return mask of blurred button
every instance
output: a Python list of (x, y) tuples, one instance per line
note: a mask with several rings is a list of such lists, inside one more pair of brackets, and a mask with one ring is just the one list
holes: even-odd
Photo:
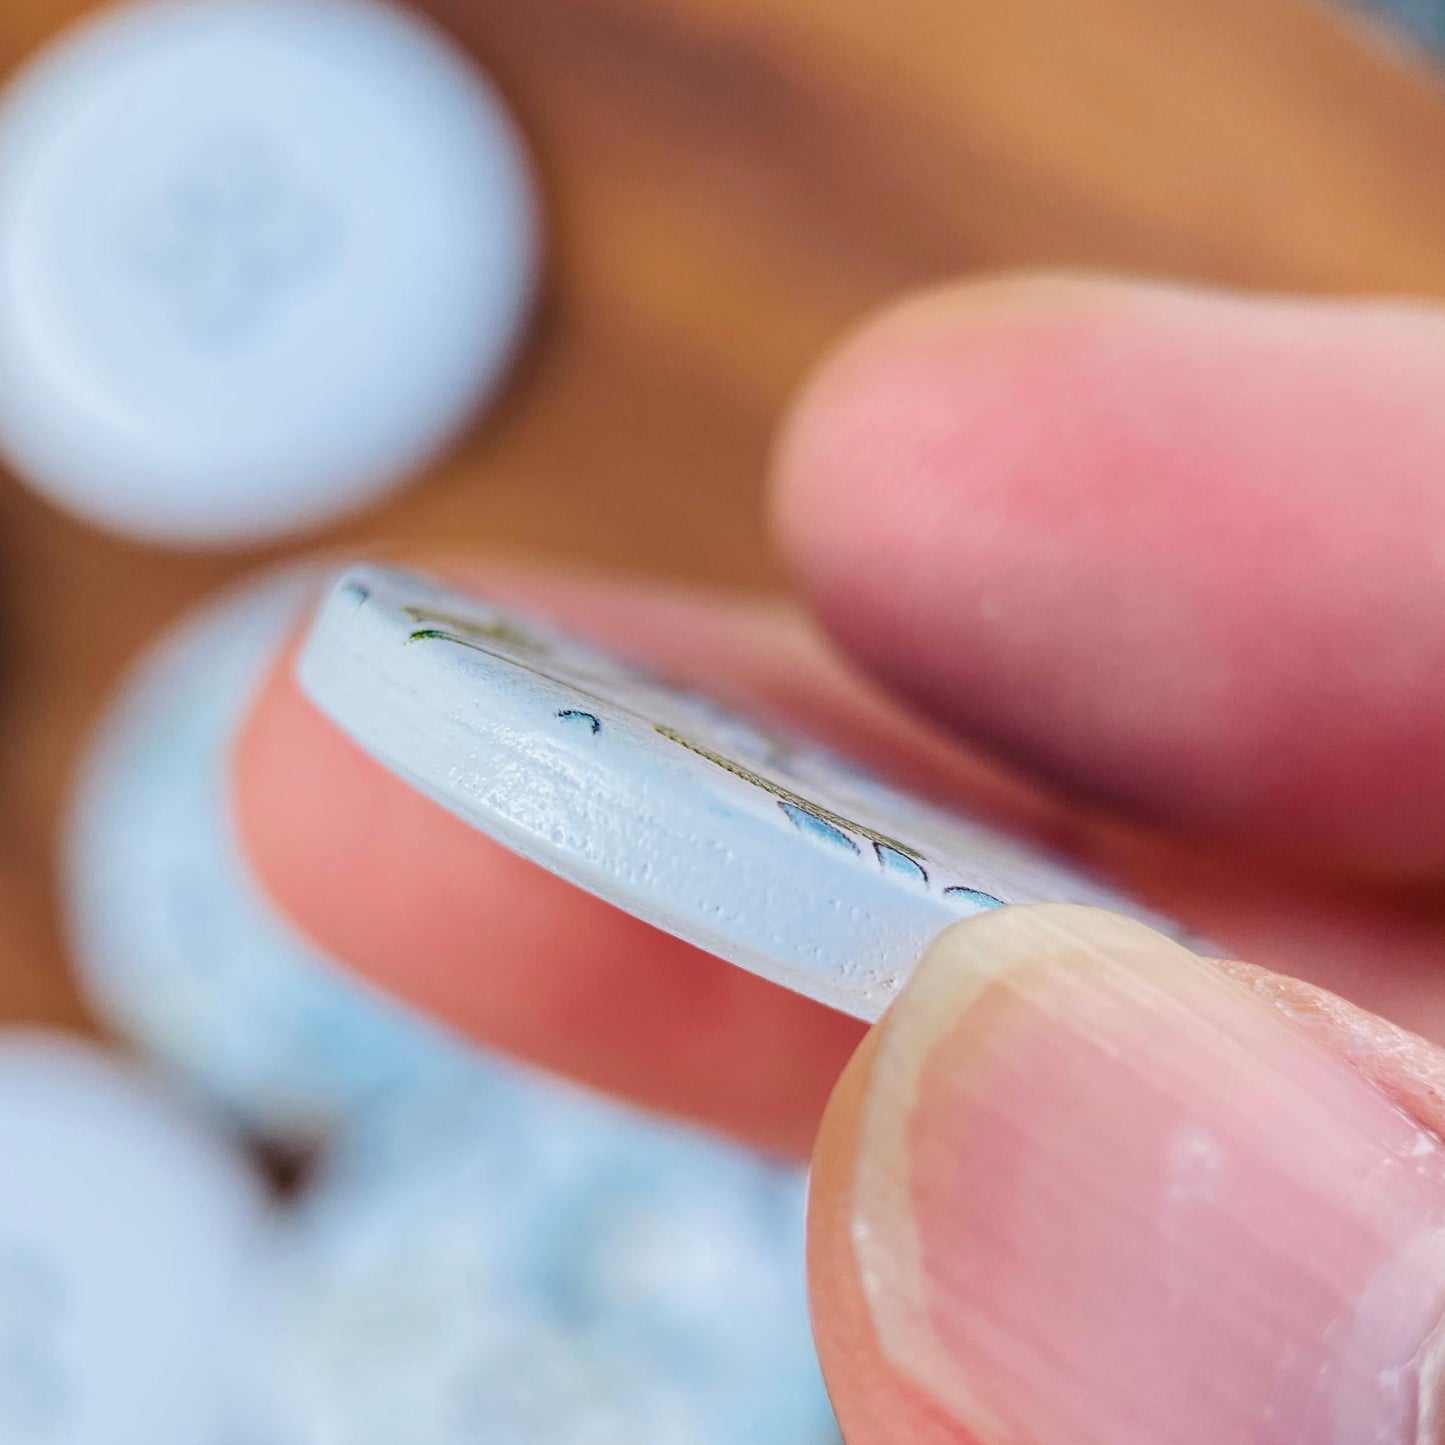
[(253, 1445), (269, 1411), (255, 1395), (254, 1359), (258, 1266), (267, 1256), (267, 1210), (261, 1189), (242, 1161), (179, 1107), (98, 1051), (56, 1035), (0, 1031), (0, 1439), (8, 1445)]
[(133, 535), (173, 543), (247, 543), (315, 525), (365, 504), (403, 481), (451, 439), (504, 372), (529, 305), (536, 272), (537, 216), (530, 170), (516, 129), (492, 87), (442, 35), (402, 10), (363, 0), (167, 0), (111, 9), (52, 43), (13, 83), (0, 108), (0, 447), (37, 488), (89, 520)]
[(811, 1340), (804, 1282), (804, 1174), (542, 1079), (478, 1062), (471, 1078), (397, 1097), (346, 1137), (299, 1210), (279, 1251), (279, 1319), (268, 1335), (277, 1356), (279, 1417), (300, 1440), (455, 1445), (481, 1441), (539, 1445), (836, 1445), (838, 1437)]
[(281, 918), (251, 879), (232, 825), (226, 768), (231, 741), (260, 679), (304, 609), (317, 579), (305, 567), (263, 575), (226, 592), (173, 628), (133, 665), (91, 741), (70, 814), (63, 861), (64, 899), (69, 936), (85, 990), (101, 1014), (132, 1041), (251, 1130), (275, 1143), (298, 1148), (316, 1143), (388, 1092), (445, 1063), (458, 1048), (435, 1030), (327, 960)]

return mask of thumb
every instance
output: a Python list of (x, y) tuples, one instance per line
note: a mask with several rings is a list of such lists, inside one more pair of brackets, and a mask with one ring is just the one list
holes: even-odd
[(1231, 975), (1138, 924), (1092, 910), (1049, 905), (998, 910), (952, 927), (932, 947), (893, 1010), (860, 1051), (832, 1099), (816, 1151), (811, 1206), (810, 1272), (820, 1352), (849, 1445), (1004, 1445), (1368, 1445), (1433, 1445), (1444, 1438), (1445, 1149), (1424, 1119), (1440, 1109), (1441, 1056), (1426, 1045), (1322, 995), (1235, 967)]

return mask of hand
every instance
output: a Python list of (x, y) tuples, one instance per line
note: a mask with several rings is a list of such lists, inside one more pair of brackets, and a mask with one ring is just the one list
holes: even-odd
[[(254, 863), (278, 901), (336, 957), (490, 1044), (775, 1150), (814, 1153), (810, 1273), (820, 1352), (849, 1445), (1425, 1445), (1445, 1438), (1445, 1055), (1310, 986), (1240, 965), (1204, 964), (1141, 927), (1088, 910), (1004, 909), (955, 926), (937, 941), (886, 1021), (865, 1040), (859, 1027), (659, 934), (510, 855), (370, 763), (309, 706), (281, 666), (258, 703), (237, 758), (240, 816)], [(1224, 946), (1445, 1039), (1445, 386), (1445, 318), (1422, 308), (1256, 301), (1155, 287), (1040, 279), (965, 288), (916, 301), (871, 327), (833, 359), (803, 398), (780, 447), (777, 531), (835, 652), (804, 616), (768, 603), (476, 565), (476, 585), (548, 612), (707, 689), (804, 725), (932, 797), (991, 815), (1083, 859)]]

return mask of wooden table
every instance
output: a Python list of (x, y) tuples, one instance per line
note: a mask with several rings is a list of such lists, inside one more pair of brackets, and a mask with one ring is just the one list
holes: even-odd
[[(762, 532), (759, 503), (770, 433), (800, 375), (828, 342), (873, 307), (908, 287), (978, 270), (1045, 265), (1104, 267), (1258, 287), (1445, 295), (1445, 90), (1307, 0), (437, 0), (437, 13), (499, 78), (521, 114), (545, 174), (553, 246), (546, 304), (525, 362), (503, 405), (457, 454), (387, 509), (324, 539), (462, 543), (757, 586), (781, 584)], [(211, 588), (274, 555), (181, 555), (127, 545), (65, 519), (10, 481), (0, 487), (0, 1017), (81, 1023), (55, 926), (50, 863), (67, 779), (88, 723), (127, 659), (156, 629)], [(0, 13), (0, 67), (9, 68), (83, 7), (72, 0), (27, 0)]]

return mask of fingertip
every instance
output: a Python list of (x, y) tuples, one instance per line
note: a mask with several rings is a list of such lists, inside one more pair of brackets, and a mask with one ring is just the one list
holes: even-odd
[[(968, 624), (1007, 636), (1015, 620), (1004, 614), (1006, 595), (971, 585), (1001, 569), (1029, 563), (1028, 534), (1045, 544), (1060, 501), (1086, 506), (1105, 522), (1111, 489), (1093, 484), (1114, 441), (1112, 420), (1081, 384), (1120, 326), (1193, 296), (1179, 288), (1046, 271), (996, 277), (932, 290), (900, 300), (843, 341), (805, 385), (779, 437), (770, 499), (773, 524), (785, 558), (831, 632), (876, 674), (957, 722), (952, 681), (912, 667), (928, 640), (941, 651), (969, 643)], [(1014, 583), (1048, 594), (1056, 592), (1047, 577), (1030, 572)], [(976, 557), (990, 564), (982, 572), (969, 570)]]
[(1088, 804), (1374, 872), (1436, 873), (1445, 859), (1445, 742), (1435, 722), (1445, 701), (1445, 644), (1434, 539), (1445, 527), (1445, 502), (1434, 480), (1445, 466), (1445, 411), (1438, 405), (1445, 318), (1426, 308), (1261, 300), (1169, 286), (1047, 276), (981, 284), (917, 298), (847, 342), (804, 392), (779, 448), (773, 515), (784, 551), (831, 633), (871, 672), (992, 752)]
[[(1102, 277), (1044, 271), (1006, 274), (932, 288), (906, 296), (865, 321), (833, 347), (806, 380), (780, 430), (775, 448), (769, 503), (774, 532), (797, 575), (821, 589), (840, 583), (833, 545), (842, 543), (841, 560), (846, 563), (857, 535), (847, 508), (883, 480), (873, 469), (896, 445), (910, 452), (927, 447), (931, 435), (949, 436), (957, 425), (960, 405), (969, 403), (969, 389), (942, 388), (946, 372), (1000, 372), (1004, 345), (1014, 357), (1024, 349), (1048, 351), (1051, 335), (1092, 315), (1169, 289)], [(982, 393), (973, 394), (977, 405), (986, 404)]]
[[(259, 688), (237, 734), (232, 754), (231, 795), (239, 842), (255, 880), (288, 920), (327, 952), (364, 972), (372, 972), (373, 956), (366, 943), (382, 913), (390, 914), (395, 900), (410, 894), (411, 876), (378, 876), (377, 844), (384, 839), (402, 842), (391, 862), (468, 846), (470, 829), (391, 778), (317, 711), (298, 685), (294, 670), (299, 641), (286, 646)], [(425, 955), (411, 961), (425, 969)]]
[(251, 875), (273, 904), (294, 921), (305, 916), (306, 910), (293, 908), (292, 885), (298, 875), (294, 850), (305, 847), (306, 830), (298, 833), (293, 823), (312, 817), (329, 779), (309, 767), (292, 768), (298, 750), (307, 750), (310, 719), (305, 717), (304, 701), (292, 680), (299, 640), (292, 637), (268, 670), (247, 707), (231, 747), (229, 785), (230, 807), (241, 852)]
[(853, 1198), (861, 1120), (877, 1046), (878, 1030), (873, 1030), (861, 1044), (840, 1077), (828, 1103), (813, 1150), (808, 1193), (808, 1273), (814, 1333), (831, 1400), (846, 1438), (874, 1445), (960, 1445), (967, 1437), (881, 1354), (858, 1271), (853, 1235)]
[[(824, 1339), (833, 1360), (861, 1366), (870, 1389), (907, 1402), (922, 1395), (969, 1441), (1105, 1442), (1248, 1439), (1261, 1418), (1279, 1416), (1303, 1443), (1347, 1437), (1413, 1442), (1420, 1409), (1431, 1408), (1445, 1270), (1437, 1224), (1445, 1193), (1440, 1142), (1428, 1123), (1398, 1105), (1409, 1089), (1381, 1088), (1380, 1069), (1396, 1074), (1400, 1040), (1299, 1016), (1299, 998), (1274, 994), (1236, 966), (1227, 973), (1136, 922), (1093, 909), (1044, 905), (990, 911), (939, 936), (829, 1107), (817, 1158), (815, 1269), (852, 1263), (854, 1282), (823, 1286), (847, 1333)], [(1377, 1068), (1361, 1069), (1362, 1054), (1384, 1044)]]

